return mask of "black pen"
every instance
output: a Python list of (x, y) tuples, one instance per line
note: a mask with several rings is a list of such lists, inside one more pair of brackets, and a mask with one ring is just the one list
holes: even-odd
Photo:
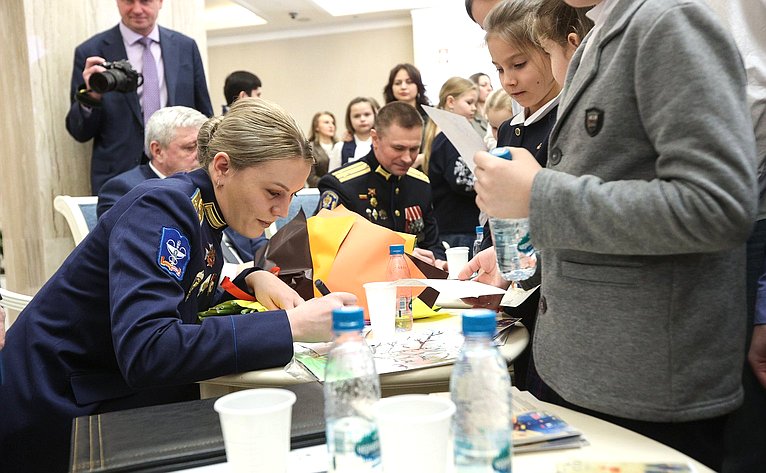
[(324, 282), (319, 279), (317, 279), (314, 284), (319, 291), (322, 296), (326, 296), (327, 295), (331, 292), (328, 287), (324, 284)]

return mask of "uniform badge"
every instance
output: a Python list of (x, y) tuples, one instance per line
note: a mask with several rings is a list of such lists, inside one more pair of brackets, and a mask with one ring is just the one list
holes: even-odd
[(423, 214), (421, 209), (419, 205), (418, 205), (405, 208), (405, 232), (412, 234), (416, 234), (421, 233), (424, 229), (424, 225)]
[(603, 125), (604, 111), (596, 108), (591, 108), (586, 110), (585, 115), (585, 129), (589, 136), (594, 137), (599, 133)]
[(376, 197), (371, 197), (369, 202), (370, 206), (374, 208), (377, 207), (378, 202)]
[(213, 267), (215, 263), (216, 259), (216, 251), (212, 243), (209, 243), (207, 248), (205, 252), (205, 257), (206, 265), (209, 267)]
[(207, 291), (208, 287), (212, 282), (212, 274), (208, 275), (199, 287), (198, 293), (198, 297), (205, 293)]
[(200, 189), (198, 188), (195, 192), (191, 197), (192, 204), (197, 212), (200, 225), (203, 220), (203, 202)]
[(198, 272), (194, 279), (190, 288), (185, 298), (185, 301), (189, 301), (188, 300), (191, 294), (199, 285), (202, 281), (204, 277), (204, 270), (199, 272)]
[(381, 210), (378, 211), (378, 213), (380, 220), (387, 220), (388, 216), (386, 211), (381, 209)]
[(336, 192), (327, 190), (323, 192), (320, 197), (320, 208), (331, 210), (338, 206), (340, 198)]
[(182, 280), (189, 261), (189, 257), (191, 250), (189, 240), (175, 228), (163, 227), (162, 234), (158, 250), (158, 264), (162, 269), (175, 278), (180, 281)]
[(211, 276), (209, 285), (208, 286), (208, 291), (207, 289), (208, 296), (212, 294), (216, 287), (217, 286), (218, 276), (215, 272)]

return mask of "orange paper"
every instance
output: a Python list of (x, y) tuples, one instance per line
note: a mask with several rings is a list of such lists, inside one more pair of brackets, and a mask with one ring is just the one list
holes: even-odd
[[(367, 282), (385, 281), (389, 254), (389, 244), (405, 244), (405, 251), (411, 253), (414, 247), (415, 239), (414, 235), (398, 233), (373, 223), (357, 214), (339, 206), (332, 210), (323, 209), (315, 216), (306, 220), (312, 257), (314, 279), (322, 279), (331, 291), (349, 292), (356, 295), (360, 306), (364, 308), (367, 316), (367, 303), (363, 284)], [(412, 262), (407, 260), (412, 278), (425, 278), (423, 274)], [(319, 296), (318, 290), (315, 289), (315, 296)]]

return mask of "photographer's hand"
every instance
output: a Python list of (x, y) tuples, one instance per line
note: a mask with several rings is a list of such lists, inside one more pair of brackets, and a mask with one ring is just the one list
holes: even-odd
[[(83, 78), (87, 89), (90, 90), (90, 85), (89, 80), (92, 74), (99, 72), (104, 72), (106, 69), (100, 65), (107, 61), (103, 58), (96, 56), (91, 56), (86, 59), (85, 66), (83, 72)], [(103, 95), (98, 93), (91, 91), (87, 94), (94, 100), (100, 101)]]

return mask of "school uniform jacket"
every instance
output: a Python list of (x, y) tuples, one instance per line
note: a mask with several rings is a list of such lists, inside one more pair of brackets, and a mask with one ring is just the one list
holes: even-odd
[(475, 177), (463, 160), (456, 149), (443, 133), (438, 133), (434, 139), (428, 167), (428, 176), (431, 183), (435, 215), (441, 234), (449, 234), (460, 233), (474, 235), (476, 226), (479, 222), (479, 210), (475, 202), (476, 194), (474, 189)]
[[(740, 383), (745, 327), (744, 245), (755, 215), (756, 193), (754, 141), (745, 98), (745, 73), (735, 44), (706, 5), (697, 0), (619, 0), (597, 36), (587, 37), (572, 59), (559, 106), (558, 119), (550, 138), (548, 167), (539, 172), (533, 182), (530, 209), (530, 233), (534, 247), (543, 250), (541, 300), (533, 346), (536, 367), (543, 380), (569, 402), (597, 411), (626, 418), (662, 422), (687, 421), (722, 415), (734, 409), (743, 399)], [(583, 45), (594, 42), (584, 59)]]
[(94, 228), (26, 307), (8, 332), (4, 350), (4, 382), (0, 389), (0, 405), (4, 406), (0, 428), (0, 471), (66, 471), (72, 418), (102, 412), (189, 399), (199, 395), (197, 381), (232, 373), (285, 365), (293, 354), (290, 326), (284, 311), (273, 311), (251, 315), (210, 317), (199, 323), (197, 313), (218, 302), (217, 285), (223, 262), (220, 245), (222, 231), (226, 227), (205, 169), (163, 179), (150, 179), (140, 184), (105, 213)]
[(323, 208), (332, 209), (341, 204), (372, 222), (395, 231), (408, 233), (416, 235), (417, 247), (434, 251), (439, 251), (439, 229), (434, 215), (429, 178), (423, 173), (411, 167), (404, 176), (397, 177), (385, 170), (379, 163), (372, 149), (369, 154), (357, 161), (346, 165), (331, 172), (322, 177), (319, 182), (320, 200), (317, 211)]

